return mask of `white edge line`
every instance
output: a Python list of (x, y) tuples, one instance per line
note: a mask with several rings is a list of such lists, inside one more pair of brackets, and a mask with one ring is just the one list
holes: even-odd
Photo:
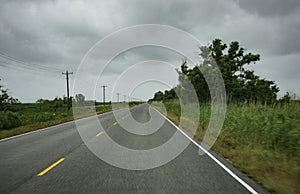
[[(45, 130), (60, 126), (64, 125), (77, 121), (81, 120), (86, 119), (97, 116), (103, 116), (107, 114), (111, 113), (114, 111), (110, 111), (108, 112), (107, 112), (100, 114), (90, 116), (74, 120), (62, 123), (48, 127), (32, 131), (17, 135), (9, 137), (2, 139), (0, 139), (0, 142), (6, 141), (12, 139), (28, 135), (35, 133), (44, 131)], [(124, 109), (122, 107), (121, 109), (117, 109), (117, 111)]]
[(189, 136), (184, 132), (176, 125), (171, 121), (164, 115), (161, 113), (155, 108), (151, 106), (154, 110), (155, 110), (162, 116), (177, 129), (192, 142), (204, 152), (213, 160), (220, 166), (229, 174), (241, 184), (249, 191), (254, 194), (258, 194), (258, 192), (256, 191), (235, 174), (221, 162), (217, 159), (210, 153), (205, 149)]

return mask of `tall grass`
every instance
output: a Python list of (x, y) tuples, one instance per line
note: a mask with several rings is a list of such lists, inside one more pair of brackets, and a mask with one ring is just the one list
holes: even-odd
[[(296, 106), (287, 104), (283, 106), (275, 106), (253, 105), (254, 104), (246, 105), (229, 104), (227, 107), (225, 121), (223, 126), (222, 133), (230, 134), (239, 137), (238, 142), (240, 144), (255, 145), (259, 145), (269, 149), (282, 152), (289, 156), (299, 156), (300, 152), (300, 106)], [(210, 105), (206, 104), (202, 104), (200, 107), (200, 128), (205, 131), (210, 119)], [(163, 103), (169, 113), (172, 112), (179, 118), (181, 113), (180, 103), (177, 101), (171, 101)]]
[[(29, 104), (18, 104), (14, 106), (13, 105), (9, 106), (11, 111), (0, 111), (0, 139), (32, 131), (51, 126), (81, 118), (110, 111), (113, 109), (110, 104), (106, 106), (98, 106), (94, 107), (92, 106), (78, 107), (74, 107), (69, 111), (66, 106), (60, 107), (51, 106), (47, 105), (47, 106), (37, 103), (31, 103)], [(117, 109), (127, 107), (128, 104), (122, 103), (116, 104), (113, 107)], [(134, 102), (129, 104), (130, 107), (140, 104), (140, 102)]]
[[(262, 184), (269, 190), (279, 193), (300, 193), (300, 189), (299, 185), (300, 179), (300, 108), (300, 104), (289, 104), (268, 106), (262, 105), (246, 104), (248, 105), (228, 104), (224, 124), (220, 135), (213, 148), (215, 150), (231, 161), (236, 167)], [(210, 105), (203, 103), (200, 107), (200, 113), (199, 124), (196, 135), (197, 138), (202, 139), (206, 131), (210, 118)], [(178, 123), (181, 115), (180, 104), (178, 101), (169, 101), (164, 103), (169, 118)]]
[[(0, 139), (12, 136), (47, 127), (74, 120), (73, 114), (73, 110), (68, 110), (67, 107), (57, 108), (51, 108), (43, 106), (39, 104), (19, 104), (15, 107), (13, 107), (14, 112), (10, 111), (0, 111)], [(103, 106), (95, 108), (91, 107), (81, 109), (77, 109), (77, 107), (74, 107), (75, 112), (77, 113), (75, 119), (77, 119), (95, 114), (95, 110), (97, 114), (109, 111), (111, 111), (111, 106)]]
[(239, 141), (244, 142), (248, 142), (252, 145), (260, 145), (268, 149), (270, 149), (284, 153), (288, 156), (299, 156), (300, 152), (300, 107), (296, 106), (286, 105), (282, 107), (277, 106), (273, 107), (264, 106), (260, 105), (254, 105), (242, 106), (230, 105), (227, 109), (226, 119), (224, 125), (224, 129), (226, 129), (230, 134), (234, 134), (240, 136)]

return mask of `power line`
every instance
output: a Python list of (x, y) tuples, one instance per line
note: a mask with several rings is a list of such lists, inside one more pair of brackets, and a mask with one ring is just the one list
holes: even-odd
[(35, 68), (28, 66), (23, 65), (25, 64), (19, 64), (16, 62), (8, 60), (4, 58), (1, 58), (5, 60), (0, 60), (0, 66), (7, 68), (12, 68), (16, 69), (14, 68), (25, 70), (33, 71), (46, 72), (48, 73), (48, 71), (39, 69), (35, 69)]
[[(36, 71), (45, 72), (49, 73), (49, 71), (52, 71), (52, 73), (56, 73), (62, 70), (62, 69), (57, 68), (53, 67), (45, 66), (32, 63), (30, 63), (20, 59), (17, 59), (5, 53), (0, 51), (0, 56), (3, 60), (2, 59), (0, 63), (1, 63), (3, 67), (9, 67), (13, 66), (18, 68), (22, 68), (28, 70)], [(6, 61), (3, 61), (4, 60)], [(53, 72), (54, 71), (56, 72)]]
[[(23, 64), (29, 66), (39, 69), (39, 68), (43, 70), (47, 70), (52, 69), (48, 67), (50, 66), (45, 66), (32, 63), (30, 63), (20, 59), (17, 59), (7, 54), (0, 51), (0, 56), (3, 58), (5, 58), (12, 61)], [(60, 70), (62, 70), (54, 67), (52, 67), (52, 68), (53, 69)]]

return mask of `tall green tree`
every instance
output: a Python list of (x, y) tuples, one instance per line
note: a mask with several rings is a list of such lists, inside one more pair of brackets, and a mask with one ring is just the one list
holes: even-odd
[[(245, 53), (245, 49), (241, 47), (237, 41), (233, 41), (228, 45), (219, 39), (214, 39), (210, 45), (201, 47), (199, 55), (202, 58), (202, 62), (192, 68), (188, 68), (186, 60), (183, 62), (179, 71), (177, 69), (179, 85), (175, 87), (175, 91), (180, 94), (184, 94), (184, 99), (181, 99), (185, 102), (189, 102), (190, 87), (188, 87), (189, 82), (192, 84), (196, 92), (200, 102), (208, 102), (213, 97), (214, 92), (209, 90), (207, 83), (208, 79), (210, 83), (214, 83), (216, 91), (218, 88), (218, 81), (214, 76), (217, 69), (219, 69), (223, 78), (226, 90), (227, 98), (229, 102), (241, 103), (270, 103), (276, 101), (276, 96), (279, 89), (274, 81), (262, 79), (251, 70), (246, 69), (246, 65), (254, 64), (260, 60), (260, 54)], [(156, 94), (155, 96), (162, 100), (167, 99), (166, 96), (170, 94), (166, 91), (164, 95), (162, 92)]]
[(75, 97), (77, 103), (81, 105), (83, 105), (85, 101), (85, 96), (82, 94), (76, 94)]
[(15, 104), (20, 103), (19, 100), (10, 96), (9, 97), (8, 90), (9, 89), (5, 89), (1, 84), (0, 87), (0, 110), (7, 110), (8, 107), (6, 107), (10, 104)]

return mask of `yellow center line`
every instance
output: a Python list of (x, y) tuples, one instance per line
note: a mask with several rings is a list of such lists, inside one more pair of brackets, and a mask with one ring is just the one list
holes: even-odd
[(62, 158), (60, 159), (50, 166), (38, 174), (37, 176), (42, 176), (55, 167), (59, 164), (64, 161), (64, 158)]
[(96, 135), (97, 137), (103, 134), (103, 131), (100, 132)]
[(127, 114), (123, 117), (121, 118), (124, 119), (130, 115), (128, 114)]

